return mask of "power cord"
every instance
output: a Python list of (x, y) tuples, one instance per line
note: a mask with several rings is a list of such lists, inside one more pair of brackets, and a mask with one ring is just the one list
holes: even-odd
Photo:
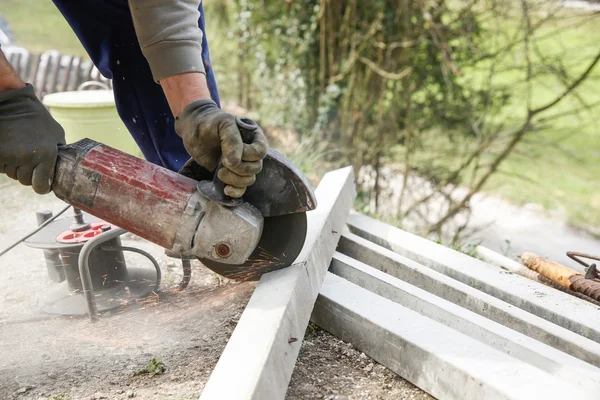
[(0, 253), (0, 257), (1, 257), (18, 245), (32, 236), (41, 230), (52, 222), (58, 217), (68, 210), (72, 205), (68, 205), (65, 207), (55, 215), (50, 218), (35, 229), (5, 249)]

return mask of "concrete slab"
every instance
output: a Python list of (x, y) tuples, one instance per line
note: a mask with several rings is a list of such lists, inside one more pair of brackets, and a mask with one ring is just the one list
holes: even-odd
[(596, 391), (586, 391), (565, 380), (557, 377), (433, 320), (349, 282), (328, 272), (313, 313), (312, 320), (328, 331), (344, 340), (437, 398), (451, 400), (539, 399), (559, 399), (564, 398), (593, 399), (597, 397)]
[(600, 369), (558, 350), (448, 301), (340, 253), (335, 253), (329, 271), (361, 287), (401, 305), (426, 317), (443, 324), (474, 339), (520, 360), (583, 389), (597, 392), (600, 388)]
[(226, 347), (210, 377), (201, 396), (202, 400), (213, 399), (283, 399), (289, 383), (314, 304), (356, 194), (353, 170), (349, 167), (328, 173), (323, 178), (316, 191), (318, 206), (316, 210), (309, 212), (309, 230), (304, 248), (294, 266), (267, 274), (262, 277)]
[(348, 224), (352, 232), (399, 254), (416, 261), (432, 269), (504, 301), (563, 327), (592, 340), (600, 343), (600, 319), (589, 317), (599, 310), (596, 306), (515, 274), (508, 273), (477, 259), (368, 217), (357, 213), (352, 213), (348, 219)]
[(340, 240), (338, 251), (388, 274), (473, 312), (589, 363), (600, 367), (600, 344), (577, 334), (526, 311), (522, 310), (483, 292), (391, 251), (367, 240), (350, 233), (345, 233)]

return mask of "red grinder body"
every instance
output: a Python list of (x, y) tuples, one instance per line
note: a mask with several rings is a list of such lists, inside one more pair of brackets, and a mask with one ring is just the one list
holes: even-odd
[(91, 214), (120, 227), (167, 249), (173, 248), (189, 199), (196, 190), (197, 182), (189, 178), (146, 161), (93, 141), (86, 139), (60, 149), (52, 190), (61, 199)]

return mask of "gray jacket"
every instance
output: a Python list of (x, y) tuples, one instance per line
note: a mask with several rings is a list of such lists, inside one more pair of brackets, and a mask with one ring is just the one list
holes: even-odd
[(200, 15), (198, 8), (201, 0), (128, 0), (137, 36), (143, 53), (148, 62), (154, 78), (156, 82), (169, 76), (187, 72), (197, 72), (206, 73), (201, 57), (203, 33), (198, 26)]

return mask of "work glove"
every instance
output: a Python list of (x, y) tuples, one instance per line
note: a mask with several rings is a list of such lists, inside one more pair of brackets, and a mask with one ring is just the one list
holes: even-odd
[(4, 173), (9, 177), (19, 181), (22, 185), (31, 186), (39, 194), (45, 194), (50, 192), (53, 179), (58, 149), (58, 145), (65, 145), (65, 136), (63, 128), (57, 123), (37, 97), (32, 86), (28, 84), (25, 87), (11, 90), (0, 93), (0, 173)]
[(236, 199), (243, 195), (247, 187), (254, 183), (257, 175), (262, 169), (262, 161), (267, 152), (267, 141), (263, 132), (259, 127), (254, 133), (252, 143), (248, 144), (243, 143), (241, 135), (237, 125), (235, 116), (222, 111), (215, 102), (209, 99), (193, 101), (177, 116), (175, 123), (175, 131), (182, 137), (184, 145), (191, 157), (201, 166), (214, 173), (220, 160), (224, 166), (218, 172), (218, 178), (225, 183), (225, 194)]

